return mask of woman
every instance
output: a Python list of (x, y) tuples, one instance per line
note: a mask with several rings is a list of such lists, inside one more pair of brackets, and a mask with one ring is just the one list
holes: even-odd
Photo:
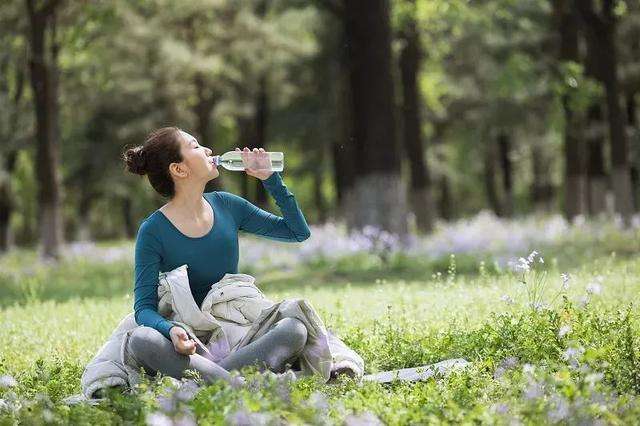
[(139, 227), (135, 247), (135, 272), (134, 303), (135, 318), (138, 325), (129, 339), (129, 352), (152, 376), (158, 372), (180, 379), (187, 369), (196, 369), (207, 383), (220, 379), (235, 382), (229, 372), (247, 365), (256, 365), (279, 373), (300, 354), (306, 342), (307, 330), (303, 323), (293, 318), (282, 319), (262, 337), (215, 363), (207, 359), (182, 327), (174, 325), (158, 313), (158, 274), (187, 263), (190, 288), (195, 301), (199, 307), (212, 285), (228, 273), (238, 273), (238, 230), (244, 231), (279, 241), (300, 242), (310, 237), (310, 230), (293, 194), (285, 186), (279, 174), (263, 166), (269, 164), (268, 154), (261, 148), (251, 151), (246, 147), (241, 151), (246, 173), (259, 179), (274, 198), (283, 215), (279, 217), (259, 208), (243, 198), (224, 191), (204, 192), (206, 183), (220, 175), (213, 161), (212, 150), (199, 144), (194, 137), (176, 127), (166, 127), (152, 131), (142, 146), (127, 149), (123, 155), (128, 171), (147, 176), (152, 187), (169, 201), (146, 218)]

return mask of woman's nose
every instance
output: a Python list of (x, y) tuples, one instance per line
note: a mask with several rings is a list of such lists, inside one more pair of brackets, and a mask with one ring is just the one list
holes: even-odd
[(213, 151), (209, 148), (206, 148), (208, 152), (209, 155), (211, 155)]

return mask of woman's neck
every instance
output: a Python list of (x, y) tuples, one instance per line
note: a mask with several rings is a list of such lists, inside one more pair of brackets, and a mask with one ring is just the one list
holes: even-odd
[(205, 201), (203, 198), (205, 184), (192, 184), (176, 187), (176, 192), (173, 198), (167, 203), (167, 207), (174, 212), (185, 218), (200, 218), (206, 210)]

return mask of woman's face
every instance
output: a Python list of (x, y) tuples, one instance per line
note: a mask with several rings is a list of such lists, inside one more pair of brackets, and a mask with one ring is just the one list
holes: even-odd
[(217, 168), (213, 163), (212, 150), (199, 144), (197, 140), (192, 135), (180, 130), (181, 137), (181, 152), (183, 159), (182, 164), (185, 166), (182, 170), (188, 169), (188, 176), (200, 179), (211, 180), (219, 175)]

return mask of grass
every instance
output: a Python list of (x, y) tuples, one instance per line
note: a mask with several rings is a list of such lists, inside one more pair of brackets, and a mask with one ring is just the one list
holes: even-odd
[[(135, 424), (190, 413), (200, 424), (255, 423), (333, 424), (381, 421), (388, 424), (459, 423), (507, 424), (515, 420), (527, 424), (597, 422), (620, 424), (633, 421), (640, 413), (637, 395), (640, 391), (639, 328), (637, 309), (632, 305), (640, 293), (637, 243), (633, 235), (626, 239), (618, 237), (598, 246), (548, 247), (541, 250), (546, 263), (536, 266), (547, 271), (547, 301), (562, 284), (561, 272), (571, 276), (569, 289), (550, 307), (536, 310), (528, 307), (525, 288), (517, 274), (497, 268), (485, 256), (463, 256), (428, 262), (399, 256), (386, 265), (370, 256), (356, 256), (334, 263), (320, 262), (290, 271), (255, 272), (256, 282), (270, 298), (305, 297), (318, 311), (326, 324), (364, 357), (367, 372), (421, 365), (459, 356), (474, 362), (469, 370), (417, 384), (358, 385), (348, 380), (329, 387), (309, 378), (289, 384), (275, 383), (248, 372), (256, 381), (263, 380), (257, 391), (233, 390), (222, 384), (211, 385), (170, 413), (158, 406), (158, 395), (167, 390), (165, 381), (144, 383), (135, 395), (114, 394), (102, 406), (65, 406), (60, 400), (79, 391), (83, 366), (90, 360), (122, 317), (132, 310), (132, 264), (123, 262), (109, 264), (76, 260), (53, 267), (36, 264), (34, 253), (25, 251), (0, 258), (0, 374), (14, 376), (18, 385), (0, 387), (0, 424), (34, 423)], [(602, 290), (585, 304), (586, 289), (599, 279)], [(500, 299), (507, 294), (513, 303)]]

